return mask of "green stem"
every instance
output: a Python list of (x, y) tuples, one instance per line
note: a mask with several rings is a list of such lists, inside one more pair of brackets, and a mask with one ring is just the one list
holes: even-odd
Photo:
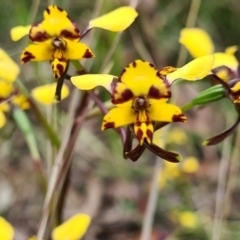
[(45, 176), (43, 172), (40, 155), (39, 152), (37, 145), (36, 139), (34, 134), (32, 126), (25, 112), (19, 108), (14, 108), (13, 113), (13, 117), (19, 129), (20, 129), (24, 136), (29, 150), (31, 156), (34, 162), (34, 166), (37, 172), (38, 177), (39, 181), (41, 184), (44, 194), (46, 193), (47, 187), (47, 182)]

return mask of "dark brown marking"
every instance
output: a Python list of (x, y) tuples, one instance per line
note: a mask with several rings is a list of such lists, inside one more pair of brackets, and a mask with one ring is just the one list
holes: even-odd
[(133, 98), (134, 96), (131, 90), (130, 89), (126, 89), (122, 92), (121, 97), (122, 98), (117, 98), (117, 99), (115, 98), (116, 90), (115, 91), (116, 87), (115, 85), (115, 88), (113, 90), (112, 99), (112, 103), (117, 104), (125, 102)]
[(62, 12), (63, 10), (63, 9), (57, 6), (56, 6), (59, 11)]
[(174, 122), (186, 122), (186, 116), (183, 114), (175, 115), (177, 114), (173, 115), (172, 120)]
[(56, 67), (57, 69), (60, 74), (60, 77), (64, 72), (64, 66), (60, 64), (57, 64)]
[(141, 141), (143, 136), (143, 131), (139, 128), (136, 133), (136, 136), (139, 141)]
[(41, 22), (37, 22), (39, 23), (34, 24), (30, 30), (29, 34), (29, 38), (33, 41), (35, 42), (39, 42), (44, 41), (50, 38), (50, 36), (45, 32), (40, 32), (40, 31), (33, 35), (32, 33), (32, 29), (35, 27), (37, 27), (40, 23), (41, 25)]
[(155, 69), (157, 68), (153, 65), (155, 64), (149, 63), (149, 66)]
[(74, 40), (75, 39), (79, 39), (80, 37), (80, 32), (77, 28), (77, 31), (75, 27), (75, 33), (73, 33), (70, 31), (66, 30), (62, 30), (60, 35), (68, 39)]
[(149, 129), (147, 129), (146, 133), (149, 139), (152, 141), (153, 136), (153, 132)]
[(83, 57), (84, 58), (92, 58), (93, 56), (93, 54), (89, 51), (91, 50), (87, 49), (84, 54)]
[(31, 53), (27, 51), (24, 52), (24, 57), (21, 59), (23, 63), (25, 63), (33, 59), (35, 59), (35, 56)]
[(107, 122), (105, 123), (104, 124), (104, 129), (114, 128), (115, 127), (115, 123), (113, 122)]
[(155, 99), (165, 98), (169, 98), (171, 97), (171, 93), (169, 89), (167, 95), (163, 95), (159, 90), (159, 89), (153, 86), (151, 86), (150, 90), (149, 88), (148, 96)]
[(137, 65), (137, 63), (135, 62), (133, 62), (132, 65), (135, 69)]
[(51, 9), (47, 8), (46, 11), (49, 15), (50, 14), (50, 10)]
[(125, 73), (127, 70), (127, 68), (124, 68), (119, 77), (119, 82), (123, 82), (121, 80), (121, 78)]
[(160, 78), (161, 78), (161, 75), (159, 71), (157, 71), (156, 76)]

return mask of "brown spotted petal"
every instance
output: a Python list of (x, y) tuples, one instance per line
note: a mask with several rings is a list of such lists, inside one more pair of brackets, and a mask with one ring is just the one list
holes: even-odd
[(112, 82), (111, 87), (113, 88), (111, 89), (112, 95), (112, 103), (117, 104), (123, 103), (128, 101), (132, 99), (133, 99), (134, 95), (132, 91), (128, 88), (127, 89), (126, 85), (120, 82)]
[(55, 5), (52, 5), (47, 8), (44, 12), (43, 17), (44, 15), (44, 20), (41, 22), (37, 23), (34, 25), (32, 27), (29, 34), (30, 39), (35, 42), (41, 42), (52, 37), (63, 37), (67, 38), (71, 40), (79, 40), (80, 38), (80, 32), (75, 23), (72, 22), (68, 16), (67, 12)]
[(211, 138), (203, 142), (203, 145), (209, 146), (211, 145), (215, 145), (219, 143), (229, 136), (230, 135), (231, 135), (238, 125), (240, 121), (240, 115), (239, 115), (236, 121), (233, 125), (234, 126), (232, 126), (218, 135)]
[(126, 104), (118, 104), (117, 107), (114, 108), (109, 111), (104, 117), (102, 125), (102, 130), (105, 130), (109, 128), (116, 128), (120, 127), (134, 123), (136, 118), (134, 110), (131, 107), (131, 102), (130, 102)]
[(178, 106), (171, 104), (165, 103), (167, 102), (163, 99), (164, 100), (151, 100), (150, 103), (151, 104), (148, 111), (149, 112), (149, 116), (152, 121), (163, 122), (186, 122), (186, 117), (182, 112), (182, 111)]
[(21, 56), (21, 62), (24, 63), (28, 62), (29, 61), (47, 61), (52, 59), (52, 56), (54, 49), (51, 44), (51, 41), (49, 40), (46, 41), (40, 44), (31, 44), (28, 46), (26, 48), (22, 53)]
[(171, 96), (168, 82), (162, 79), (159, 74), (158, 71), (153, 64), (140, 60), (136, 60), (128, 65), (123, 71), (119, 79), (120, 82), (125, 85), (125, 88), (131, 90), (134, 96), (148, 96), (151, 98), (159, 99), (162, 98), (168, 98)]

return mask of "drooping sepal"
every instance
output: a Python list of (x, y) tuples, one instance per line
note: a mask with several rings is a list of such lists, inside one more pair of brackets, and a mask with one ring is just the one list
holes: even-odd
[(240, 121), (240, 115), (239, 115), (236, 121), (231, 127), (219, 134), (203, 142), (203, 145), (207, 146), (214, 145), (215, 145), (221, 142), (230, 135), (231, 135), (238, 125), (239, 125)]

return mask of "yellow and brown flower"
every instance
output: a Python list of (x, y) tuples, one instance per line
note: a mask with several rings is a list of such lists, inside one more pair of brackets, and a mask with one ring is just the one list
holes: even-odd
[[(127, 66), (119, 77), (105, 74), (89, 74), (81, 76), (72, 77), (71, 82), (80, 89), (89, 90), (99, 85), (103, 86), (110, 91), (112, 102), (116, 107), (110, 110), (104, 117), (102, 126), (102, 130), (110, 128), (119, 128), (127, 125), (127, 135), (124, 147), (124, 156), (136, 161), (142, 153), (146, 147), (155, 154), (169, 161), (176, 162), (180, 161), (180, 156), (176, 153), (169, 152), (164, 150), (152, 143), (153, 134), (155, 130), (155, 124), (158, 122), (164, 123), (175, 122), (185, 122), (186, 118), (179, 107), (167, 102), (171, 96), (170, 86), (176, 79), (183, 78), (189, 80), (197, 80), (202, 78), (209, 73), (214, 61), (213, 56), (207, 56), (193, 61), (181, 68), (166, 67), (160, 71), (156, 69), (153, 64), (141, 60), (137, 60)], [(139, 145), (134, 149), (132, 149), (132, 131), (139, 141)]]
[(157, 69), (150, 63), (139, 60), (137, 60), (124, 69), (117, 82), (112, 82), (112, 101), (117, 107), (111, 110), (103, 119), (102, 131), (108, 128), (116, 128), (132, 124), (134, 125), (133, 129), (141, 146), (145, 140), (148, 144), (152, 144), (152, 140), (154, 129), (154, 123), (158, 121), (161, 122), (185, 122), (186, 118), (183, 114), (179, 107), (167, 103), (167, 101), (171, 96), (169, 85), (167, 81), (162, 79)]
[(66, 68), (69, 59), (76, 60), (84, 58), (89, 58), (94, 57), (93, 53), (88, 46), (83, 43), (79, 42), (80, 38), (80, 32), (78, 28), (74, 22), (70, 19), (66, 11), (54, 5), (47, 8), (44, 12), (43, 17), (44, 17), (43, 21), (32, 26), (29, 33), (29, 38), (35, 43), (28, 46), (22, 53), (21, 58), (22, 63), (25, 63), (29, 61), (51, 61), (52, 69), (56, 78), (60, 78), (64, 72)]

